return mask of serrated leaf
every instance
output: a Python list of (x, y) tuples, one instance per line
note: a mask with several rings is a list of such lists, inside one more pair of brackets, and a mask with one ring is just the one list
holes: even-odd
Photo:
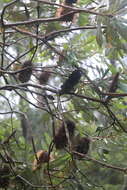
[(103, 37), (101, 25), (99, 23), (97, 30), (96, 36), (96, 40), (99, 46), (102, 47), (103, 41)]
[(125, 7), (126, 5), (127, 7), (127, 1), (126, 0), (122, 0), (120, 4), (119, 5), (119, 9), (121, 9)]
[(66, 154), (53, 161), (52, 162), (50, 165), (51, 168), (62, 166), (62, 164), (66, 164), (64, 163), (66, 162), (72, 157), (68, 154)]
[(108, 56), (109, 59), (115, 59), (113, 60), (117, 59), (118, 55), (117, 49), (113, 47), (111, 48), (107, 48), (105, 51), (105, 55)]
[(122, 19), (124, 18), (122, 16), (126, 15), (127, 11), (127, 7), (124, 8), (117, 11), (117, 15), (119, 15), (123, 18)]
[(109, 70), (114, 74), (115, 73), (117, 73), (117, 69), (114, 65), (110, 64), (111, 65), (108, 65)]
[(127, 5), (127, 1), (125, 0), (110, 0), (109, 3), (109, 10), (119, 10), (123, 8)]
[(119, 102), (119, 104), (117, 101), (116, 106), (118, 109), (127, 109), (127, 105), (122, 104), (124, 103)]
[(113, 22), (108, 24), (107, 26), (108, 26), (105, 32), (106, 32), (106, 40), (109, 45), (110, 43), (110, 46), (112, 46), (116, 47), (119, 42), (120, 44), (119, 34), (118, 34), (115, 22), (114, 20)]
[(88, 24), (88, 15), (82, 14), (80, 14), (78, 20), (78, 22), (79, 26), (83, 26)]
[(46, 143), (49, 144), (50, 144), (51, 140), (51, 138), (49, 134), (45, 132), (44, 134)]
[(127, 84), (120, 82), (118, 85), (119, 89), (123, 91), (123, 92), (127, 92)]
[(3, 3), (7, 3), (11, 2), (11, 0), (3, 0)]
[(114, 28), (115, 30), (116, 28), (118, 32), (122, 37), (123, 38), (126, 40), (127, 40), (127, 25), (124, 23), (118, 20), (116, 20), (113, 22)]

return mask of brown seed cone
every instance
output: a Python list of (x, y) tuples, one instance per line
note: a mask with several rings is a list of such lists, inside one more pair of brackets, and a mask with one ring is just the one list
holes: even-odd
[(48, 81), (51, 75), (51, 71), (50, 73), (47, 69), (47, 71), (45, 70), (46, 71), (42, 71), (38, 79), (40, 84), (44, 84), (42, 85), (47, 84)]
[[(77, 144), (74, 148), (75, 151), (82, 154), (87, 154), (89, 150), (90, 146), (90, 139), (86, 137), (81, 137), (83, 138), (80, 138), (78, 142), (77, 143)], [(82, 158), (83, 156), (76, 154), (73, 156), (78, 159)]]
[(23, 82), (28, 82), (29, 81), (32, 74), (32, 63), (29, 59), (28, 61), (26, 61), (22, 64), (21, 69), (25, 69), (19, 73), (18, 74), (17, 76), (20, 82), (25, 83)]
[[(61, 20), (62, 21), (69, 22), (73, 22), (75, 14), (76, 13), (72, 13), (72, 10), (69, 8), (61, 7), (57, 9), (55, 17), (56, 16), (57, 17), (61, 17), (60, 21)], [(64, 2), (63, 5), (69, 6), (73, 6), (72, 3), (68, 3)]]
[(36, 157), (33, 162), (33, 166), (32, 170), (35, 171), (40, 168), (42, 163), (48, 163), (50, 159), (50, 156), (48, 152), (43, 150), (41, 150), (37, 152), (36, 155), (38, 159), (37, 161)]
[(56, 134), (54, 138), (54, 141), (56, 149), (62, 149), (66, 147), (67, 145), (67, 138), (65, 133), (63, 134), (60, 133), (60, 130), (59, 133)]
[(75, 70), (69, 75), (68, 79), (64, 80), (66, 81), (61, 85), (61, 90), (59, 92), (60, 95), (66, 94), (73, 90), (74, 88), (78, 83), (79, 82), (82, 75), (82, 73), (80, 69), (77, 69)]
[[(62, 149), (66, 147), (68, 143), (68, 140), (66, 135), (64, 123), (62, 123), (62, 125), (59, 129), (54, 138), (54, 142), (56, 149)], [(70, 139), (71, 141), (71, 139), (74, 135), (75, 126), (74, 122), (73, 122), (69, 120), (64, 121), (66, 122), (67, 128), (69, 135)]]

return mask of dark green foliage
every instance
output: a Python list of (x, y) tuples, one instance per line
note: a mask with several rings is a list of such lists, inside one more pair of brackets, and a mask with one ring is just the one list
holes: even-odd
[(0, 188), (6, 188), (9, 184), (9, 176), (10, 170), (8, 166), (6, 165), (2, 166), (0, 168)]
[(105, 149), (101, 149), (103, 150), (103, 154), (109, 154), (109, 150)]
[[(123, 190), (127, 180), (123, 181), (126, 174), (127, 140), (127, 72), (126, 66), (127, 42), (127, 21), (126, 12), (127, 0), (112, 0), (108, 1), (98, 0), (60, 0), (58, 5), (56, 0), (46, 1), (21, 1), (1, 0), (1, 28), (0, 32), (1, 36), (0, 46), (1, 50), (0, 67), (1, 88), (0, 97), (0, 164), (0, 189), (16, 190), (25, 189), (30, 190), (34, 189), (77, 190)], [(35, 172), (32, 171), (35, 156), (40, 150), (50, 152), (51, 159)], [(19, 116), (24, 114), (28, 116), (28, 120)], [(10, 171), (3, 167), (4, 164), (9, 165)], [(28, 81), (32, 78), (31, 82), (27, 84), (20, 84)], [(117, 96), (112, 98), (112, 93), (117, 93)], [(63, 95), (70, 94), (62, 98), (57, 95)], [(19, 65), (20, 68), (15, 69), (14, 65)], [(61, 88), (58, 94), (58, 88), (61, 84)], [(64, 78), (61, 79), (61, 75), (65, 74)], [(81, 80), (82, 70), (84, 75)], [(34, 64), (33, 68), (30, 59)], [(61, 121), (60, 126), (57, 121)], [(59, 14), (56, 15), (57, 9)], [(65, 120), (69, 117), (69, 121)], [(54, 134), (58, 127), (58, 131)]]

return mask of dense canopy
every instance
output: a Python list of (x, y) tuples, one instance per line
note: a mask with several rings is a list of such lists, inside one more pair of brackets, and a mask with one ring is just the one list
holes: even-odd
[(1, 11), (0, 24), (0, 134), (0, 189), (25, 189), (29, 190), (33, 189), (90, 190), (127, 190), (127, 184), (127, 115), (127, 56), (127, 0), (24, 0), (0, 0)]

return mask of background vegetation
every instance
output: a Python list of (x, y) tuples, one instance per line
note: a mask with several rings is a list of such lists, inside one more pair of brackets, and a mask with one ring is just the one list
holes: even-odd
[[(33, 189), (90, 190), (127, 190), (127, 174), (127, 97), (127, 67), (126, 63), (127, 45), (127, 0), (79, 0), (78, 2), (71, 0), (67, 4), (67, 1), (24, 0), (0, 0), (1, 11), (0, 26), (0, 50), (1, 54), (0, 59), (0, 189), (25, 189), (29, 190)], [(81, 79), (73, 86), (73, 81), (78, 79), (76, 75), (71, 82), (69, 91), (60, 95), (61, 85), (67, 81), (73, 71), (78, 69), (81, 71)], [(87, 149), (85, 154), (77, 148), (82, 137), (90, 139), (90, 148), (83, 144), (83, 149)], [(75, 123), (75, 132), (71, 139), (66, 125), (66, 119)], [(55, 147), (55, 140), (56, 135), (60, 136), (58, 144), (63, 143), (63, 135), (67, 145), (60, 148)], [(65, 127), (59, 135), (63, 122)]]

